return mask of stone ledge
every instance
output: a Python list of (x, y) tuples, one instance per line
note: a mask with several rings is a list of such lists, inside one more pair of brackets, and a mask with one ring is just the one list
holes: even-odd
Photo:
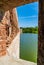
[(32, 62), (19, 59), (17, 59), (13, 57), (6, 55), (7, 56), (0, 57), (0, 65), (37, 65), (37, 63)]

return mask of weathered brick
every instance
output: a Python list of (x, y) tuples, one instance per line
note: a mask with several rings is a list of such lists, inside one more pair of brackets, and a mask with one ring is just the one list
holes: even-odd
[(0, 42), (0, 56), (7, 54), (6, 53), (6, 42), (7, 41), (3, 40), (1, 41)]

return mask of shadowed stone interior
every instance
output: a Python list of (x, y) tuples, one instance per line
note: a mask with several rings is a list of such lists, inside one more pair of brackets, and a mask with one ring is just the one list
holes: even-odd
[(4, 10), (0, 8), (0, 23), (4, 15)]

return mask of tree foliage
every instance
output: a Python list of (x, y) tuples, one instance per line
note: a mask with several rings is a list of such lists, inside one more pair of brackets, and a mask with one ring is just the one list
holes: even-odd
[(20, 27), (21, 30), (22, 28), (22, 32), (25, 33), (38, 33), (38, 27), (37, 26), (35, 27), (25, 27), (27, 28)]

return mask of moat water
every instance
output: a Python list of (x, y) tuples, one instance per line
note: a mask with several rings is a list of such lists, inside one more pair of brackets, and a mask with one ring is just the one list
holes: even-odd
[(37, 62), (37, 57), (38, 45), (38, 34), (26, 33), (22, 33), (20, 36), (20, 58), (22, 58), (22, 59), (34, 62)]

